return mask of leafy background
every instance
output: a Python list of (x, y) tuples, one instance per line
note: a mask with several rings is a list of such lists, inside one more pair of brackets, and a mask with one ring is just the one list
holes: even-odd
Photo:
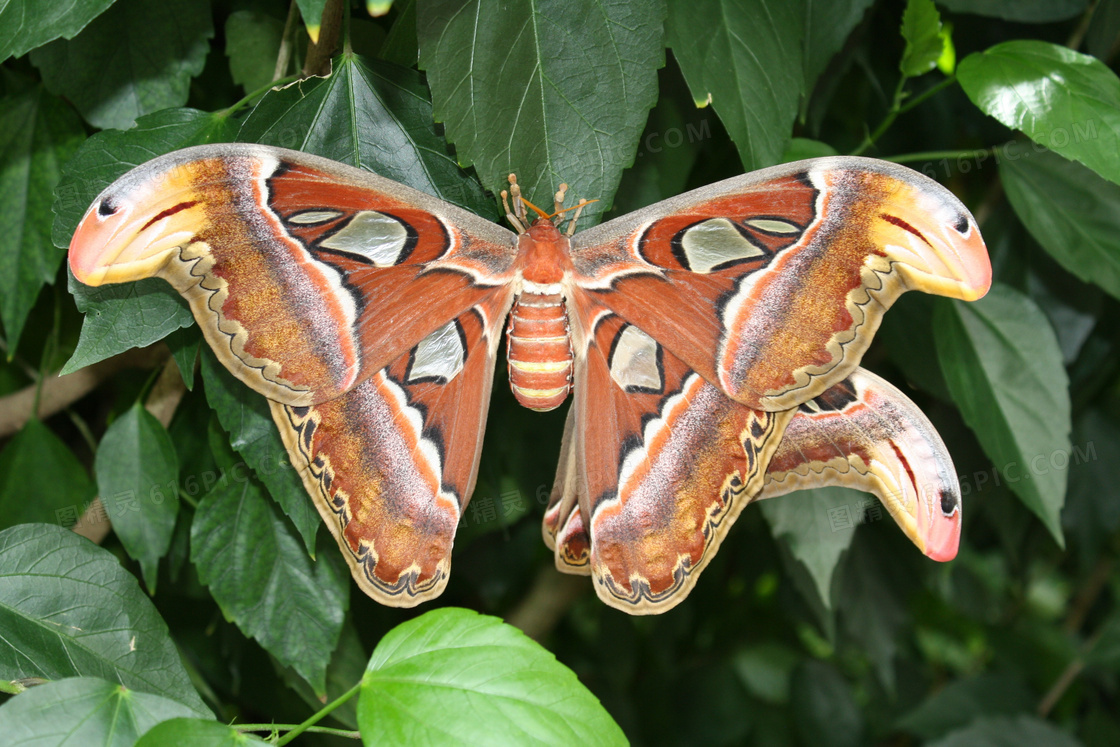
[[(437, 741), (851, 745), (1112, 745), (1120, 743), (1120, 583), (1115, 572), (1120, 545), (1120, 323), (1120, 79), (1120, 0), (689, 0), (368, 1), (308, 0), (78, 0), (60, 5), (9, 0), (0, 6), (0, 594), (0, 732), (13, 741), (124, 745)], [(993, 258), (996, 285), (976, 304), (907, 296), (890, 312), (864, 363), (906, 390), (935, 422), (956, 460), (966, 506), (960, 556), (946, 565), (923, 559), (868, 496), (839, 488), (802, 493), (747, 509), (687, 602), (657, 618), (630, 618), (597, 602), (586, 579), (559, 576), (538, 534), (564, 414), (528, 414), (496, 383), (478, 488), (458, 534), (447, 593), (421, 610), (384, 609), (353, 590), (344, 565), (285, 461), (264, 402), (230, 377), (203, 346), (183, 303), (159, 281), (89, 290), (67, 277), (63, 261), (70, 234), (95, 194), (134, 165), (182, 146), (237, 139), (303, 149), (384, 174), (497, 220), (494, 192), (514, 169), (532, 199), (546, 203), (559, 180), (596, 202), (587, 224), (744, 171), (799, 158), (848, 152), (902, 161), (951, 187), (977, 214)]]

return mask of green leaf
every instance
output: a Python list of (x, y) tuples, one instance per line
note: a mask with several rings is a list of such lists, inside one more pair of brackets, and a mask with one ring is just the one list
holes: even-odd
[[(352, 620), (348, 619), (344, 624), (337, 644), (331, 655), (326, 674), (326, 694), (328, 702), (340, 697), (348, 691), (362, 678), (369, 656), (362, 644)], [(282, 673), (286, 685), (297, 692), (304, 701), (315, 710), (319, 710), (323, 704), (312, 688), (301, 678), (290, 670), (284, 669)], [(357, 729), (357, 698), (350, 698), (331, 712), (330, 716), (349, 729)]]
[(178, 461), (171, 438), (157, 419), (138, 403), (109, 426), (97, 449), (95, 465), (99, 494), (116, 533), (129, 555), (140, 563), (144, 580), (150, 592), (154, 594), (158, 575), (158, 562), (168, 551), (179, 508), (177, 489)]
[(1033, 716), (1021, 715), (1016, 717), (1002, 716), (984, 716), (977, 719), (968, 727), (955, 731), (936, 741), (926, 743), (926, 747), (1006, 747), (1011, 744), (1017, 747), (1080, 747), (1081, 743), (1060, 729)]
[(1085, 567), (1089, 567), (1120, 526), (1120, 501), (1108, 499), (1116, 481), (1114, 465), (1120, 464), (1120, 426), (1114, 417), (1095, 406), (1084, 412), (1076, 421), (1073, 433), (1073, 446), (1069, 461), (1072, 466), (1067, 497), (1062, 514), (1062, 524), (1067, 532), (1077, 539), (1075, 545)]
[(398, 14), (383, 43), (380, 52), (380, 57), (386, 61), (405, 67), (412, 67), (417, 64), (419, 55), (417, 33), (416, 0), (406, 0), (397, 4)]
[(68, 99), (90, 124), (102, 129), (131, 127), (138, 117), (167, 108), (184, 106), (188, 97), (190, 79), (202, 71), (213, 30), (208, 0), (118, 0), (111, 8), (97, 18), (72, 40), (59, 40), (32, 51), (31, 60), (39, 69), (47, 89)]
[(1085, 39), (1086, 48), (1091, 55), (1106, 61), (1111, 50), (1120, 38), (1120, 0), (1102, 0), (1095, 7)]
[(179, 329), (169, 334), (165, 340), (170, 350), (184, 384), (188, 391), (193, 390), (195, 367), (198, 361), (200, 348), (202, 341), (201, 332), (195, 327), (188, 327)]
[(163, 154), (189, 146), (233, 140), (236, 130), (223, 113), (212, 114), (192, 109), (184, 108), (165, 110), (140, 118), (132, 129), (125, 131), (108, 131), (97, 133), (86, 140), (71, 159), (65, 163), (52, 209), (55, 215), (52, 230), (52, 240), (57, 247), (67, 247), (81, 219), (96, 197), (115, 180), (133, 168)]
[(1084, 166), (1048, 151), (1039, 153), (1024, 149), (1019, 158), (1013, 160), (1005, 156), (1000, 160), (1000, 174), (1008, 199), (1019, 218), (1033, 236), (1064, 268), (1084, 281), (1097, 284), (1115, 297), (1120, 298), (1120, 185), (1101, 178)]
[(10, 0), (0, 5), (0, 63), (10, 57), (20, 57), (29, 51), (57, 38), (72, 38), (92, 20), (112, 4), (116, 0), (73, 0), (63, 3), (43, 3), (38, 0)]
[[(183, 147), (231, 139), (232, 130), (226, 116), (185, 109), (163, 111), (141, 118), (133, 130), (100, 132), (86, 140), (64, 167), (53, 207), (55, 216), (51, 235), (56, 246), (65, 247), (89, 205), (113, 181), (131, 169), (155, 157)], [(146, 346), (193, 322), (188, 306), (165, 281), (152, 279), (122, 285), (91, 288), (82, 285), (71, 277), (68, 283), (79, 309), (87, 313), (77, 348), (61, 372), (68, 373), (135, 347)]]
[(133, 348), (146, 346), (156, 342), (174, 331), (192, 324), (194, 319), (186, 302), (162, 279), (151, 278), (132, 283), (102, 286), (97, 288), (86, 287), (69, 275), (68, 283), (77, 307), (85, 316), (78, 343), (73, 354), (60, 371), (60, 375), (65, 375)]
[(449, 155), (445, 141), (437, 134), (424, 80), (417, 72), (351, 55), (334, 59), (334, 71), (329, 78), (313, 78), (279, 90), (269, 91), (248, 116), (238, 135), (238, 140), (297, 149), (336, 160), (390, 178), (484, 215), (495, 215), (494, 203), (486, 197), (476, 181), (468, 176)]
[(230, 14), (225, 23), (225, 52), (229, 59), (230, 71), (234, 82), (242, 86), (246, 93), (251, 93), (270, 83), (274, 78), (277, 58), (281, 44), (284, 26), (284, 21), (260, 10), (239, 10)]
[(789, 141), (801, 98), (806, 92), (802, 45), (804, 16), (802, 6), (784, 0), (760, 0), (746, 4), (725, 0), (698, 0), (671, 3), (667, 26), (667, 43), (672, 49), (698, 106), (712, 105), (738, 149), (745, 170), (749, 171), (778, 163)]
[(1120, 669), (1120, 613), (1114, 612), (1111, 617), (1103, 623), (1092, 645), (1086, 653), (1084, 658), (1087, 665), (1113, 669)]
[(1001, 18), (1005, 20), (1029, 23), (1043, 23), (1069, 19), (1083, 12), (1088, 4), (1089, 0), (938, 0), (939, 4), (954, 12), (975, 14), (985, 16)]
[(326, 553), (317, 563), (309, 558), (291, 528), (254, 479), (234, 476), (219, 484), (199, 502), (191, 528), (191, 557), (202, 583), (208, 587), (227, 618), (233, 621), (246, 635), (255, 639), (283, 665), (292, 667), (322, 696), (325, 691), (325, 671), (339, 636), (348, 602), (349, 578), (336, 553)]
[(902, 19), (901, 34), (906, 43), (904, 52), (900, 64), (900, 69), (905, 77), (917, 77), (933, 69), (942, 55), (945, 45), (940, 16), (932, 0), (908, 0)]
[(803, 656), (793, 649), (783, 644), (773, 641), (768, 641), (750, 647), (736, 653), (733, 658), (735, 671), (752, 695), (769, 703), (784, 704), (789, 701), (790, 685), (792, 673)]
[(132, 747), (143, 733), (157, 724), (168, 719), (193, 716), (193, 711), (182, 704), (164, 697), (131, 690), (119, 684), (92, 677), (80, 677), (53, 682), (31, 688), (0, 706), (0, 731), (8, 744), (33, 745), (37, 747), (76, 745), (95, 745), (99, 747)]
[(1070, 454), (1070, 402), (1067, 379), (1060, 347), (1045, 315), (1030, 298), (1006, 286), (996, 283), (986, 297), (974, 303), (945, 302), (938, 305), (934, 318), (936, 350), (945, 379), (963, 417), (1006, 482), (1032, 512), (1042, 520), (1060, 546), (1064, 542), (1058, 517), (1065, 499), (1067, 469), (1054, 467), (1054, 456)]
[(420, 66), (428, 74), (436, 121), (444, 123), (447, 140), (454, 144), (461, 165), (474, 166), (484, 186), (494, 193), (508, 187), (507, 176), (516, 171), (526, 198), (548, 207), (561, 181), (573, 187), (572, 197), (600, 199), (586, 208), (580, 220), (591, 226), (612, 203), (623, 170), (634, 161), (638, 137), (657, 98), (657, 69), (664, 65), (663, 22), (666, 10), (663, 0), (545, 0), (509, 5), (499, 0), (417, 0)]
[[(920, 561), (920, 556), (911, 546), (902, 547), (903, 557), (891, 557), (892, 549), (881, 545), (885, 532), (890, 532), (891, 539), (897, 539), (895, 527), (877, 526), (875, 532), (870, 532), (852, 547), (846, 561), (837, 604), (841, 626), (847, 637), (856, 642), (874, 666), (876, 674), (887, 690), (893, 693), (895, 686), (895, 662), (899, 636), (909, 619), (906, 604), (907, 594), (912, 588), (910, 582), (920, 574), (920, 569), (910, 564)], [(883, 518), (887, 514), (880, 509), (877, 516)]]
[(324, 9), (328, 0), (296, 0), (309, 35), (312, 41), (317, 43)]
[(186, 718), (175, 718), (162, 722), (145, 732), (141, 738), (135, 742), (135, 747), (239, 747), (243, 745), (265, 745), (269, 743), (249, 734), (237, 730), (233, 727), (216, 721)]
[(27, 92), (0, 99), (0, 317), (6, 331), (9, 351), (16, 348), (27, 316), (44, 283), (52, 283), (64, 254), (52, 244), (50, 234), (50, 205), (59, 181), (61, 164), (72, 155), (84, 137), (81, 122), (71, 109), (38, 85)]
[(794, 672), (791, 682), (791, 711), (796, 732), (800, 735), (802, 744), (818, 747), (855, 747), (864, 743), (864, 723), (862, 714), (852, 694), (850, 686), (834, 666), (826, 662), (809, 659), (803, 662)]
[(188, 706), (196, 716), (210, 715), (191, 684), (165, 623), (138, 584), (111, 553), (60, 527), (42, 524), (20, 525), (0, 532), (0, 631), (0, 679), (39, 677), (52, 680), (78, 676), (99, 677), (120, 683), (129, 688), (166, 697)]
[(787, 163), (805, 159), (839, 155), (836, 149), (824, 142), (805, 138), (792, 138), (781, 158), (782, 163)]
[(1022, 131), (1033, 140), (1069, 159), (1079, 161), (1111, 181), (1120, 182), (1120, 78), (1099, 60), (1058, 45), (1034, 40), (1016, 40), (996, 45), (983, 52), (969, 55), (958, 67), (958, 78), (966, 93), (976, 106), (1008, 127)]
[(316, 536), (322, 520), (313, 506), (300, 477), (288, 459), (287, 453), (273, 420), (266, 400), (234, 377), (217, 361), (209, 347), (202, 351), (202, 374), (207, 398), (223, 428), (228, 432), (228, 443), (236, 450), (264, 484), (272, 498), (278, 503), (294, 524), (309, 555), (314, 559), (316, 552)]
[(31, 522), (57, 523), (68, 528), (78, 521), (84, 508), (95, 495), (94, 484), (71, 450), (41, 421), (33, 418), (9, 441), (0, 453), (0, 528)]
[(953, 681), (921, 703), (918, 707), (907, 713), (896, 722), (896, 727), (926, 740), (934, 739), (947, 733), (967, 726), (978, 718), (1027, 712), (1032, 711), (1036, 704), (1036, 697), (1032, 695), (1020, 677), (1004, 673), (989, 673), (975, 677)]
[(820, 600), (827, 609), (831, 607), (831, 589), (834, 572), (843, 554), (850, 546), (856, 524), (862, 519), (864, 507), (876, 500), (863, 492), (841, 487), (822, 487), (760, 502), (760, 509), (776, 539), (787, 546), (793, 558), (805, 565), (812, 578)]
[(875, 0), (803, 0), (805, 8), (803, 54), (806, 91), (811, 91), (815, 81), (838, 51), (843, 47), (848, 37), (859, 23)]
[(462, 609), (447, 608), (430, 611), (393, 629), (379, 642), (369, 662), (359, 695), (358, 720), (364, 744), (440, 743), (445, 744), (626, 744), (625, 736), (596, 699), (568, 668), (556, 661), (552, 654), (517, 630), (498, 619)]

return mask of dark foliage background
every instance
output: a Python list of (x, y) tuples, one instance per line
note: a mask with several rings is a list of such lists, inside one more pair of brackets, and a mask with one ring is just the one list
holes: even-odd
[[(1112, 745), (1120, 743), (1119, 463), (1120, 457), (1120, 78), (1120, 0), (732, 0), (339, 2), (324, 0), (78, 0), (57, 7), (13, 0), (0, 6), (0, 322), (0, 690), (0, 734), (55, 744), (73, 727), (90, 744), (233, 744), (252, 730), (274, 743), (519, 742), (535, 722), (547, 741), (779, 745)], [(498, 219), (493, 193), (514, 170), (534, 202), (548, 204), (559, 180), (596, 202), (586, 224), (752, 169), (809, 156), (852, 153), (900, 160), (947, 185), (974, 210), (991, 251), (996, 281), (990, 296), (972, 305), (910, 294), (892, 309), (863, 364), (897, 384), (934, 420), (956, 462), (964, 496), (964, 534), (958, 559), (945, 565), (924, 559), (870, 497), (838, 488), (806, 492), (747, 508), (688, 600), (660, 617), (632, 619), (597, 602), (587, 579), (559, 576), (540, 538), (540, 520), (555, 466), (564, 412), (538, 415), (518, 408), (503, 381), (496, 381), (478, 487), (456, 541), (451, 584), (438, 602), (415, 611), (382, 608), (358, 592), (284, 458), (263, 400), (234, 381), (206, 351), (183, 303), (159, 281), (89, 290), (67, 278), (63, 260), (72, 230), (96, 193), (129, 168), (178, 147), (237, 139), (302, 149), (361, 166)], [(477, 671), (505, 685), (533, 671), (543, 701), (510, 706)]]

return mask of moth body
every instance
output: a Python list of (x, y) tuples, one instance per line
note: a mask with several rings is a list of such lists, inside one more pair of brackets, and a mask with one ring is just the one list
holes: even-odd
[(561, 282), (564, 277), (570, 243), (549, 220), (540, 220), (518, 238), (518, 259), (522, 281), (521, 288), (512, 308), (507, 329), (507, 360), (511, 389), (520, 404), (535, 411), (550, 411), (563, 403), (571, 389), (573, 368), (573, 355), (569, 321)]

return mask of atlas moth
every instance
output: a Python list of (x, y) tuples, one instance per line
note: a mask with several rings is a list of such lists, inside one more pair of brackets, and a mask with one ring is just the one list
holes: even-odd
[(529, 221), (515, 186), (510, 230), (399, 183), (313, 155), (257, 145), (221, 144), (186, 149), (157, 158), (122, 176), (94, 201), (73, 236), (68, 259), (75, 278), (91, 286), (162, 277), (184, 296), (216, 357), (239, 379), (266, 398), (290, 456), (363, 591), (384, 604), (407, 607), (439, 595), (447, 583), (454, 535), (475, 484), (496, 355), (505, 328), (510, 382), (520, 403), (541, 410), (559, 405), (574, 391), (542, 532), (561, 571), (590, 575), (603, 602), (631, 613), (662, 612), (683, 600), (748, 502), (820, 485), (845, 485), (873, 492), (921, 552), (938, 561), (955, 556), (961, 527), (961, 494), (949, 454), (927, 417), (894, 386), (857, 366), (886, 310), (903, 291), (915, 289), (965, 300), (980, 298), (990, 286), (991, 266), (975, 220), (955, 196), (935, 182), (896, 164), (853, 156), (813, 159), (760, 170), (692, 191), (580, 232), (561, 231), (566, 212)]

